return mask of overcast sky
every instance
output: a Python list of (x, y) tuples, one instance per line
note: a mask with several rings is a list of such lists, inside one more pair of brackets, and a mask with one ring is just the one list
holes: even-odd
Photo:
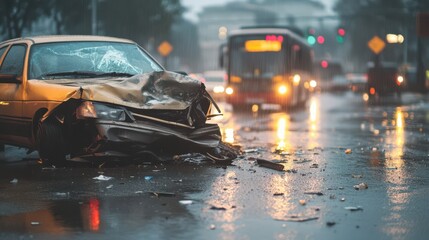
[[(191, 20), (195, 22), (196, 20), (197, 22), (198, 18), (197, 14), (201, 11), (203, 7), (207, 6), (222, 5), (228, 2), (234, 1), (238, 1), (236, 0), (215, 0), (217, 1), (209, 0), (182, 0), (182, 4), (186, 7), (188, 8), (188, 10), (185, 15), (186, 18)], [(330, 12), (330, 8), (331, 10), (333, 3), (337, 0), (319, 0), (324, 4), (325, 4), (327, 11)], [(238, 0), (241, 1), (245, 1), (243, 0)]]

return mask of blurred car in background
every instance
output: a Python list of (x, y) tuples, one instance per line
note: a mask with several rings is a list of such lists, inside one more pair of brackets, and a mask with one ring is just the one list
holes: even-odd
[(340, 91), (347, 90), (348, 87), (346, 81), (343, 70), (342, 64), (339, 62), (331, 60), (321, 59), (323, 60), (316, 61), (313, 66), (314, 71), (317, 78), (319, 80), (318, 83), (319, 88), (323, 91)]
[(367, 94), (370, 96), (368, 97), (383, 96), (395, 94), (400, 98), (404, 83), (404, 77), (400, 73), (397, 66), (388, 64), (384, 64), (379, 66), (373, 66), (368, 69)]
[(202, 74), (205, 80), (205, 82), (206, 90), (216, 99), (218, 99), (222, 97), (224, 93), (226, 85), (226, 73), (223, 71), (207, 71)]
[(349, 84), (351, 91), (356, 93), (360, 93), (365, 92), (367, 84), (367, 74), (365, 73), (347, 73), (346, 76), (346, 78)]

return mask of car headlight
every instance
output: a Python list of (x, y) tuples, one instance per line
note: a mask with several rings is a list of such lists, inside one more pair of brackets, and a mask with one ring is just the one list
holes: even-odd
[(288, 89), (287, 90), (287, 86), (283, 85), (280, 85), (278, 88), (278, 93), (282, 95), (286, 94)]
[(225, 90), (225, 93), (229, 95), (232, 95), (234, 92), (233, 88), (229, 87), (228, 86)]
[(89, 101), (85, 101), (77, 108), (76, 113), (76, 117), (79, 119), (94, 118), (106, 120), (121, 121), (125, 121), (126, 119), (127, 114), (125, 109), (118, 107), (114, 107), (107, 105), (99, 103), (97, 103)]

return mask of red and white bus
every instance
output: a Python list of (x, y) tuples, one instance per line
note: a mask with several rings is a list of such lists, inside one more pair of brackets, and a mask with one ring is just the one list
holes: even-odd
[(221, 47), (221, 56), (220, 63), (222, 67), (226, 68), (227, 76), (227, 87), (225, 90), (227, 102), (231, 104), (235, 107), (241, 107), (249, 105), (270, 103), (279, 104), (284, 108), (289, 107), (294, 107), (305, 103), (309, 97), (309, 92), (316, 83), (312, 77), (313, 53), (312, 48), (306, 43), (305, 39), (289, 29), (283, 28), (243, 28), (238, 30), (232, 31), (228, 38), (227, 43)]

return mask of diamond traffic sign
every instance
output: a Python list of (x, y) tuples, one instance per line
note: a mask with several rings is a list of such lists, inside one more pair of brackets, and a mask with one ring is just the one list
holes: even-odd
[(163, 41), (158, 47), (157, 49), (160, 54), (164, 57), (168, 56), (171, 52), (173, 50), (173, 46), (167, 41)]
[(368, 42), (368, 46), (371, 50), (373, 52), (376, 54), (379, 54), (384, 48), (386, 44), (385, 43), (380, 37), (376, 36), (375, 36), (370, 40)]

